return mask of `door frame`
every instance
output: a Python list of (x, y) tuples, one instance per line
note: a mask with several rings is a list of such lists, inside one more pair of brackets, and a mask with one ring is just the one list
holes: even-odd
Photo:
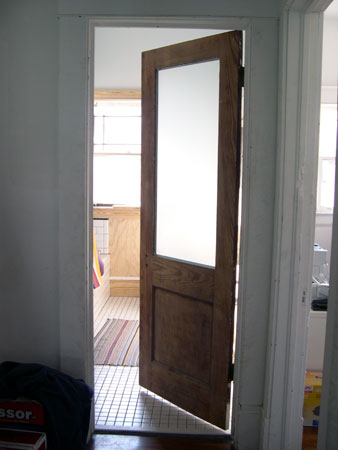
[[(60, 319), (60, 368), (70, 374), (84, 378), (93, 385), (92, 312), (91, 265), (92, 255), (90, 225), (92, 217), (91, 193), (92, 189), (90, 173), (92, 164), (91, 133), (92, 114), (90, 108), (93, 92), (93, 36), (95, 26), (157, 27), (206, 28), (218, 30), (237, 29), (245, 31), (245, 80), (246, 92), (244, 110), (241, 241), (236, 360), (234, 379), (235, 388), (232, 423), (235, 441), (240, 448), (270, 448), (273, 436), (275, 448), (287, 448), (287, 442), (275, 431), (281, 424), (288, 433), (288, 441), (292, 443), (299, 433), (299, 427), (294, 427), (288, 412), (293, 406), (299, 408), (299, 396), (290, 395), (290, 386), (300, 394), (299, 383), (295, 383), (296, 373), (293, 369), (300, 353), (305, 351), (304, 340), (307, 331), (304, 324), (297, 331), (297, 321), (291, 314), (292, 324), (288, 322), (301, 287), (309, 275), (309, 264), (299, 264), (300, 250), (312, 245), (311, 232), (301, 233), (313, 213), (314, 205), (304, 183), (304, 167), (309, 168), (313, 158), (311, 151), (304, 152), (299, 166), (299, 143), (304, 150), (307, 133), (313, 126), (315, 118), (307, 116), (306, 94), (311, 93), (316, 99), (319, 89), (317, 77), (309, 84), (310, 73), (320, 65), (320, 55), (317, 50), (311, 57), (305, 50), (310, 48), (305, 39), (315, 40), (311, 32), (320, 37), (320, 13), (285, 12), (279, 38), (281, 43), (280, 80), (283, 92), (279, 100), (280, 104), (279, 117), (287, 118), (287, 109), (300, 112), (297, 122), (284, 121), (276, 137), (277, 112), (277, 99), (272, 98), (266, 111), (260, 94), (264, 89), (274, 97), (277, 92), (277, 72), (268, 77), (261, 74), (270, 68), (265, 60), (275, 61), (278, 44), (278, 18), (174, 17), (116, 17), (99, 19), (83, 16), (59, 16), (60, 38), (59, 133), (59, 229), (64, 231), (67, 227), (78, 231), (77, 235), (63, 232), (59, 237), (59, 260), (65, 262), (59, 273)], [(272, 184), (276, 141), (279, 143), (279, 157), (277, 161), (276, 204), (275, 223), (270, 216), (275, 199), (274, 192), (261, 197), (266, 187), (259, 185), (261, 177), (267, 176), (270, 188)], [(268, 214), (269, 231), (265, 237), (268, 249), (261, 248), (254, 235), (261, 220), (253, 209), (258, 206)], [(268, 276), (258, 284), (252, 269), (254, 259), (259, 273), (273, 261), (273, 275), (267, 268)], [(291, 51), (291, 39), (296, 31), (300, 60), (293, 69), (295, 55)], [(281, 227), (285, 211), (291, 211), (287, 219), (292, 235), (291, 246), (289, 236)], [(270, 305), (270, 325), (267, 330), (268, 316), (255, 314), (255, 308)], [(252, 340), (253, 325), (250, 328), (250, 316), (258, 318), (259, 329)], [(297, 261), (298, 277), (290, 283), (291, 268), (285, 264), (291, 261), (293, 270)], [(83, 173), (83, 179), (79, 185), (73, 176), (74, 167)], [(301, 222), (296, 208), (300, 199), (310, 206), (301, 210)], [(267, 126), (264, 138), (254, 130), (260, 130), (262, 120)], [(249, 391), (247, 384), (249, 379), (258, 386), (255, 392)], [(294, 78), (290, 72), (295, 72), (302, 89), (294, 88)], [(283, 384), (275, 396), (273, 389), (281, 379)], [(297, 158), (297, 175), (294, 169), (292, 154)], [(275, 227), (274, 249), (272, 258), (272, 232)], [(255, 117), (254, 111), (261, 108), (262, 117)], [(69, 165), (69, 150), (72, 150), (72, 164)], [(285, 181), (290, 179), (294, 181), (290, 187)], [(288, 352), (296, 341), (295, 351)], [(305, 309), (296, 302), (299, 311)], [(290, 137), (295, 145), (288, 145)], [(265, 164), (261, 164), (263, 155), (266, 159)], [(265, 153), (270, 147), (272, 155)], [(254, 220), (256, 228), (249, 226)], [(270, 286), (273, 294), (270, 303)], [(292, 92), (298, 95), (291, 99)], [(269, 282), (275, 279), (272, 288)], [(268, 386), (263, 394), (263, 385)], [(289, 340), (280, 339), (287, 335)], [(287, 199), (295, 198), (293, 203)], [(268, 341), (268, 347), (262, 347)]]
[[(244, 117), (241, 184), (242, 188), (242, 221), (240, 231), (240, 254), (239, 258), (240, 272), (238, 283), (236, 361), (235, 365), (232, 428), (236, 443), (244, 448), (253, 444), (258, 449), (262, 415), (262, 405), (264, 398), (264, 385), (266, 354), (265, 346), (268, 336), (268, 314), (270, 290), (270, 272), (264, 278), (264, 290), (249, 267), (255, 265), (260, 272), (271, 263), (271, 249), (266, 250), (256, 238), (255, 232), (248, 224), (253, 222), (253, 212), (252, 205), (258, 203), (264, 212), (268, 209), (270, 214), (269, 232), (265, 236), (272, 246), (273, 232), (273, 212), (274, 193), (271, 193), (270, 198), (262, 202), (261, 197), (266, 194), (266, 187), (256, 180), (270, 178), (271, 186), (274, 182), (273, 171), (275, 167), (274, 154), (264, 167), (258, 168), (258, 162), (268, 147), (273, 148), (277, 137), (277, 98), (267, 111), (263, 111), (264, 100), (257, 93), (264, 89), (273, 95), (277, 89), (277, 79), (264, 80), (263, 73), (269, 71), (269, 61), (279, 61), (274, 43), (278, 47), (278, 19), (228, 18), (224, 17), (202, 18), (175, 17), (169, 18), (146, 18), (116, 17), (112, 18), (88, 19), (90, 49), (94, 50), (94, 35), (95, 27), (157, 27), (215, 29), (215, 33), (235, 29), (244, 31), (243, 60), (245, 66), (244, 79), (245, 90), (244, 103)], [(256, 338), (263, 348), (249, 348), (248, 343), (252, 340), (249, 322), (254, 309), (258, 310), (261, 306), (261, 298), (262, 290), (266, 303), (266, 316), (262, 315), (259, 329)], [(269, 124), (265, 139), (261, 140), (255, 131), (263, 117)], [(88, 97), (94, 91), (92, 69), (89, 69)], [(249, 306), (245, 299), (253, 289), (255, 292)], [(260, 385), (256, 392), (248, 388), (248, 379), (253, 380), (249, 386)], [(257, 228), (264, 226), (264, 218), (257, 218)], [(247, 429), (255, 430), (255, 438), (248, 437)], [(260, 110), (260, 114), (251, 114), (251, 110)], [(93, 61), (93, 53), (89, 53), (89, 61)], [(242, 406), (236, 409), (236, 402)], [(261, 263), (257, 265), (257, 255)], [(266, 32), (265, 39), (260, 38)], [(252, 360), (250, 365), (246, 360)], [(245, 349), (241, 346), (244, 341)], [(261, 56), (268, 55), (267, 59)]]
[(266, 371), (266, 386), (264, 408), (264, 420), (262, 424), (262, 447), (268, 449), (300, 449), (302, 442), (303, 419), (302, 417), (308, 333), (308, 319), (310, 310), (313, 250), (315, 223), (320, 104), (320, 93), (323, 13), (312, 12), (310, 5), (310, 12), (294, 10), (286, 11), (281, 16), (280, 62), (281, 68), (279, 95), (279, 123), (277, 147), (278, 153), (276, 179), (278, 188), (276, 192), (274, 252), (271, 297), (269, 347)]

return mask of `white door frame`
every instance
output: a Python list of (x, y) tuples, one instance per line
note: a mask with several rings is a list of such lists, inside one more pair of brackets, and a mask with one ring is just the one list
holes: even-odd
[[(60, 196), (59, 220), (60, 238), (59, 251), (62, 264), (59, 275), (60, 303), (60, 368), (71, 375), (82, 377), (93, 385), (92, 315), (91, 262), (92, 258), (90, 221), (92, 217), (90, 174), (92, 151), (87, 131), (91, 122), (88, 101), (93, 90), (93, 78), (89, 71), (94, 24), (124, 26), (160, 26), (229, 29), (244, 29), (246, 33), (246, 65), (245, 80), (246, 90), (244, 128), (243, 193), (239, 294), (239, 317), (238, 321), (233, 422), (234, 437), (239, 449), (292, 449), (299, 436), (299, 409), (301, 392), (298, 369), (304, 368), (307, 330), (305, 316), (309, 301), (308, 293), (313, 232), (310, 223), (314, 216), (314, 158), (318, 118), (316, 111), (320, 88), (318, 69), (320, 65), (321, 15), (290, 11), (283, 14), (280, 33), (280, 64), (279, 133), (276, 137), (277, 111), (277, 66), (278, 20), (273, 19), (209, 17), (205, 18), (107, 18), (96, 22), (85, 16), (60, 16), (59, 152)], [(274, 226), (272, 212), (276, 198)], [(274, 230), (274, 250), (272, 254), (273, 226)], [(276, 160), (276, 141), (278, 145), (278, 160)], [(83, 178), (73, 176), (79, 171)]]
[(280, 48), (281, 76), (280, 81), (278, 154), (276, 178), (277, 189), (276, 194), (274, 263), (272, 281), (270, 320), (270, 332), (268, 344), (268, 356), (266, 372), (266, 387), (264, 407), (264, 420), (262, 424), (262, 448), (267, 449), (300, 449), (302, 440), (302, 415), (308, 327), (308, 320), (311, 297), (311, 284), (315, 218), (320, 96), (322, 31), (322, 13), (305, 13), (297, 11), (285, 11), (281, 19), (281, 37)]
[[(262, 296), (266, 303), (265, 308), (266, 314), (261, 317), (262, 326), (256, 330), (258, 347), (249, 349), (246, 345), (241, 355), (244, 360), (250, 360), (251, 364), (245, 362), (236, 372), (234, 381), (235, 389), (235, 397), (241, 404), (240, 416), (233, 415), (233, 428), (236, 441), (245, 449), (247, 439), (257, 448), (260, 433), (261, 405), (263, 401), (264, 367), (266, 352), (265, 344), (267, 336), (268, 302), (270, 290), (270, 276), (266, 269), (271, 263), (271, 254), (273, 227), (274, 178), (277, 105), (277, 100), (274, 95), (277, 89), (278, 41), (278, 21), (274, 19), (240, 19), (234, 18), (191, 19), (187, 18), (155, 19), (108, 18), (89, 20), (91, 44), (95, 26), (151, 26), (155, 23), (159, 26), (206, 28), (221, 32), (227, 29), (241, 29), (245, 31), (245, 92), (242, 192), (243, 213), (242, 218), (241, 254), (240, 273), (239, 285), (240, 289), (239, 302), (239, 317), (250, 317), (253, 308), (257, 313), (262, 305)], [(238, 334), (238, 341), (250, 341), (252, 326), (244, 325)], [(245, 299), (245, 292), (250, 290), (251, 301), (249, 306)], [(256, 231), (267, 227), (266, 231), (258, 240)], [(251, 269), (253, 265), (261, 275), (258, 281)], [(247, 427), (255, 430), (255, 436), (248, 437)], [(257, 129), (262, 128), (264, 123), (267, 131), (263, 134), (257, 133)], [(265, 90), (268, 101), (258, 93), (263, 89)], [(275, 75), (271, 77), (271, 64)], [(256, 214), (255, 210), (261, 212)]]

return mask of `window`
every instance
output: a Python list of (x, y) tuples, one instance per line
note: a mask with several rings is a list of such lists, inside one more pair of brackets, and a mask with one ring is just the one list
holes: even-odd
[(109, 100), (96, 100), (94, 107), (94, 151), (93, 174), (93, 199), (94, 205), (117, 205), (140, 206), (141, 160), (141, 99), (111, 99)]
[(335, 172), (335, 162), (337, 135), (337, 104), (322, 104), (321, 107), (320, 132), (319, 147), (318, 172), (317, 197), (317, 212), (332, 212), (334, 204)]

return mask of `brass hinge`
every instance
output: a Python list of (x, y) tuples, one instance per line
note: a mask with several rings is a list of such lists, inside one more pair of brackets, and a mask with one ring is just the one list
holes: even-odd
[(242, 66), (240, 66), (239, 71), (239, 83), (241, 87), (244, 87), (244, 67)]
[(234, 373), (234, 365), (233, 363), (229, 365), (228, 374), (228, 382), (229, 382), (233, 381)]

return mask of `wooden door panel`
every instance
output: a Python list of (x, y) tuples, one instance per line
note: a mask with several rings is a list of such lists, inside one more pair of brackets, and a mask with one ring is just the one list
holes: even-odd
[(214, 289), (214, 270), (208, 268), (153, 256), (152, 259), (152, 282), (154, 286), (160, 286), (166, 289), (174, 291), (200, 299), (205, 300), (212, 301)]
[[(141, 291), (140, 314), (140, 384), (150, 390), (192, 413), (220, 427), (225, 428), (226, 405), (228, 388), (228, 370), (232, 360), (233, 323), (237, 244), (237, 217), (240, 158), (241, 55), (241, 45), (242, 33), (235, 31), (142, 53), (142, 178), (141, 201)], [(205, 266), (182, 261), (156, 254), (156, 212), (157, 154), (157, 82), (159, 70), (214, 60), (219, 60), (217, 200), (216, 254), (215, 267)], [(175, 184), (175, 172), (171, 181)]]
[(153, 337), (153, 361), (167, 366), (168, 370), (177, 372), (183, 376), (187, 376), (193, 378), (197, 381), (207, 384), (210, 382), (210, 374), (209, 370), (211, 359), (212, 313), (212, 306), (207, 302), (193, 298), (176, 294), (156, 287), (153, 292), (153, 322), (154, 326)]
[(210, 405), (210, 398), (204, 384), (188, 377), (182, 375), (174, 371), (171, 372), (170, 378), (167, 376), (168, 372), (167, 367), (155, 362), (154, 361), (152, 369), (152, 391), (156, 393), (161, 392), (165, 392), (165, 399), (177, 405), (177, 400), (179, 397), (179, 407), (207, 421), (210, 421), (210, 416), (208, 412)]

